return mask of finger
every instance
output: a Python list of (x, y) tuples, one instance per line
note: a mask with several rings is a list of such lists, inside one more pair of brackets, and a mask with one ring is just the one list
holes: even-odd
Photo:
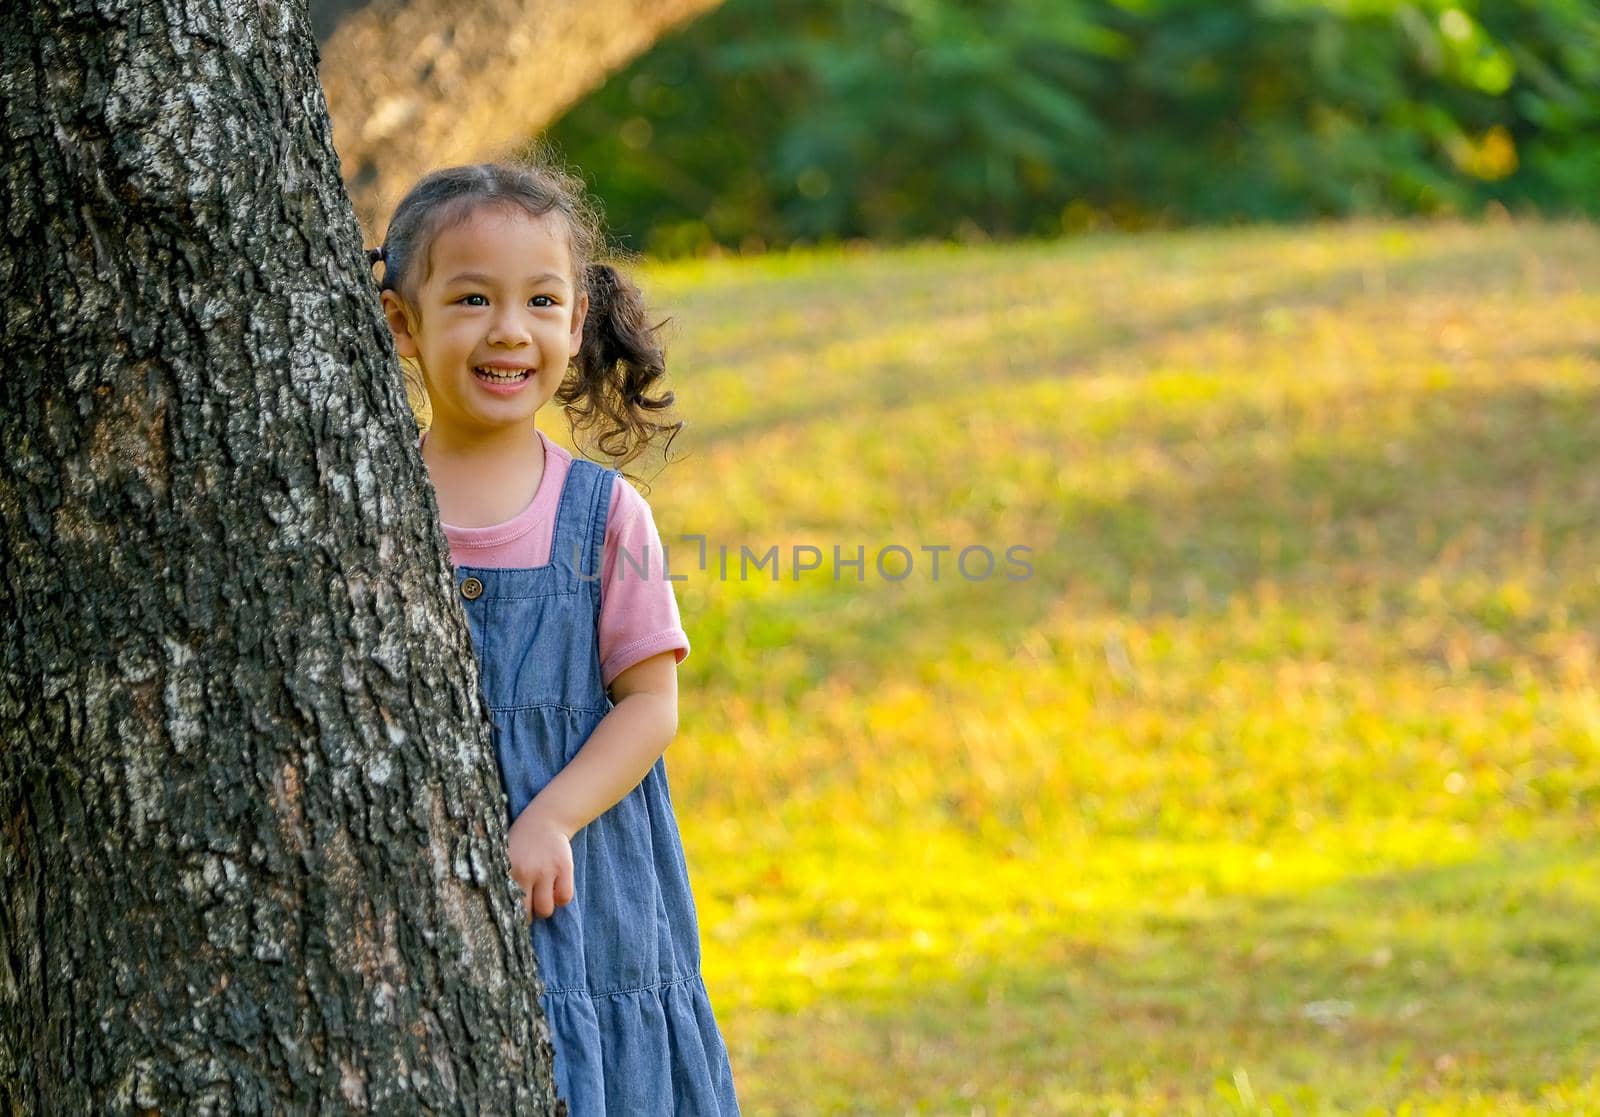
[(533, 895), (533, 907), (537, 915), (542, 918), (549, 918), (554, 912), (552, 877), (546, 874), (536, 884)]
[(558, 873), (554, 883), (553, 892), (553, 898), (556, 905), (565, 906), (571, 902), (575, 894), (575, 887), (573, 873), (570, 868), (563, 867)]

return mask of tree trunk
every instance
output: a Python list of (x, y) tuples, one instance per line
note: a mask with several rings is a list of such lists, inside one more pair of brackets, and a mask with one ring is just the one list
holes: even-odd
[(333, 117), (335, 138), (359, 219), (372, 244), (381, 237), (389, 214), (412, 181), (432, 168), (499, 156), (522, 144), (578, 98), (674, 27), (718, 4), (721, 0), (377, 0), (363, 5), (344, 0), (312, 0), (332, 29), (323, 45), (321, 71)]
[(0, 1112), (14, 1113), (554, 1113), (549, 1038), (537, 1005), (533, 954), (505, 857), (505, 815), (466, 633), (399, 374), (337, 168), (304, 4), (274, 0), (32, 0), (0, 12), (0, 132), (10, 153), (0, 191), (0, 612), (6, 624), (0, 710)]

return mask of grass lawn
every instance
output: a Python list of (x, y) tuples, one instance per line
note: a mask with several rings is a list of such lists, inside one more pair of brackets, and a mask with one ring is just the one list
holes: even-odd
[[(1478, 227), (1386, 224), (1082, 239), (1054, 244), (786, 256), (652, 266), (641, 278), (655, 304), (674, 317), (673, 382), (687, 426), (650, 495), (663, 536), (705, 535), (710, 569), (696, 570), (692, 542), (672, 548), (692, 651), (681, 669), (683, 726), (667, 757), (702, 920), (707, 977), (748, 1114), (1600, 1114), (1600, 229), (1511, 223)], [(998, 557), (991, 578), (961, 576), (956, 553), (981, 544)], [(737, 572), (740, 547), (777, 550), (782, 567)], [(891, 544), (910, 551), (911, 573), (885, 577), (874, 558)], [(820, 549), (821, 568), (792, 575), (796, 546)], [(1009, 546), (1028, 546), (1029, 576), (1004, 560)], [(831, 560), (866, 552), (864, 580)], [(938, 579), (923, 548), (945, 546)]]

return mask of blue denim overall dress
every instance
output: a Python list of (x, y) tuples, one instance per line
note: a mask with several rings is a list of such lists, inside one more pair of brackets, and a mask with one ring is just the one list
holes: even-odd
[[(556, 1084), (573, 1117), (674, 1114), (686, 1117), (724, 1117), (738, 1113), (729, 1059), (701, 975), (697, 918), (669, 793), (664, 760), (659, 758), (639, 786), (572, 838), (576, 896), (549, 919), (533, 919), (531, 938), (545, 988), (541, 1001), (554, 1036)], [(494, 725), (495, 747), (511, 821), (576, 753), (612, 705), (602, 684), (597, 632), (604, 536), (615, 472), (575, 456), (560, 498), (550, 560), (544, 567), (505, 569), (459, 566), (455, 572)]]

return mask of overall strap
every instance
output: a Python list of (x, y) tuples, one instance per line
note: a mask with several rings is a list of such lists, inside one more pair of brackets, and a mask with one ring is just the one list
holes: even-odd
[(574, 456), (562, 492), (553, 533), (551, 562), (563, 571), (563, 580), (576, 579), (589, 587), (596, 609), (599, 603), (599, 583), (603, 568), (603, 554), (606, 525), (613, 484), (619, 474), (596, 463)]

